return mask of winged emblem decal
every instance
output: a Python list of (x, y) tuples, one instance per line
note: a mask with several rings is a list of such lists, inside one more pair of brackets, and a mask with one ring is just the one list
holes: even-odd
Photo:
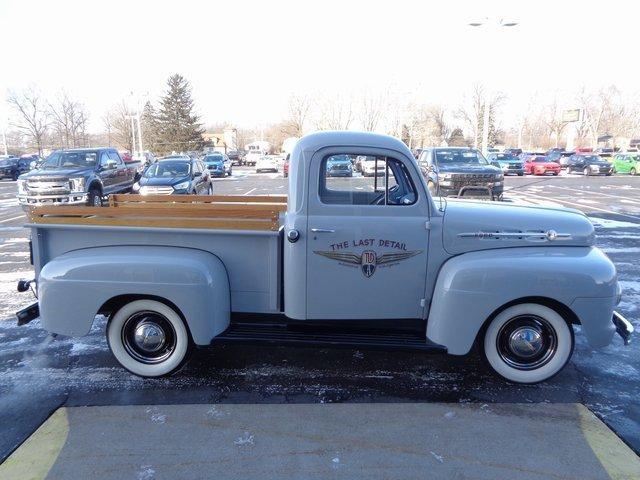
[(360, 255), (355, 253), (349, 252), (321, 251), (314, 251), (314, 253), (337, 261), (343, 264), (352, 265), (359, 265), (364, 276), (368, 278), (375, 273), (377, 266), (399, 262), (419, 254), (423, 251), (421, 250), (410, 251), (398, 253), (386, 253), (379, 256), (372, 250), (365, 250)]

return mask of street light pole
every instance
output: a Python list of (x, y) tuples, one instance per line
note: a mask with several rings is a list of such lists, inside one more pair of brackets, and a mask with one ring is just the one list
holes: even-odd
[[(490, 116), (490, 97), (488, 88), (485, 85), (483, 95), (483, 100), (484, 104), (483, 109), (483, 118), (482, 153), (486, 154), (488, 147)], [(510, 27), (517, 26), (518, 22), (508, 22), (501, 18), (492, 20), (488, 18), (485, 18), (481, 20), (468, 23), (469, 26), (476, 27), (480, 27), (485, 26), (489, 28), (493, 27), (498, 32), (500, 27)], [(485, 50), (490, 42), (488, 40), (485, 44)]]

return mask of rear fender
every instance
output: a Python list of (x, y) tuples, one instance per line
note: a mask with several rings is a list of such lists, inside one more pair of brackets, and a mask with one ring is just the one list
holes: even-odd
[(44, 329), (54, 333), (75, 336), (85, 335), (90, 331), (94, 318), (100, 307), (114, 297), (134, 295), (165, 299), (179, 309), (186, 322), (195, 344), (206, 345), (229, 325), (230, 313), (230, 295), (228, 275), (220, 259), (210, 253), (191, 248), (151, 246), (119, 246), (90, 248), (68, 252), (47, 263), (41, 270), (38, 283), (40, 315)]

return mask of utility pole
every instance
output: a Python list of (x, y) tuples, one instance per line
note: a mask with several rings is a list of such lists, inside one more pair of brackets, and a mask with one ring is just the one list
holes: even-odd
[(6, 137), (6, 132), (4, 126), (2, 129), (3, 142), (4, 148), (4, 155), (7, 156), (8, 154), (8, 149)]
[[(485, 32), (485, 37), (488, 37), (491, 33), (500, 31), (500, 27), (510, 27), (517, 26), (518, 22), (505, 21), (503, 18), (493, 19), (486, 18), (468, 23), (469, 26), (474, 27), (485, 27), (489, 30)], [(482, 144), (482, 153), (486, 154), (488, 147), (489, 128), (490, 120), (490, 97), (488, 88), (484, 86), (484, 98), (483, 121)], [(485, 38), (485, 50), (488, 50), (488, 47), (491, 43), (488, 38)]]

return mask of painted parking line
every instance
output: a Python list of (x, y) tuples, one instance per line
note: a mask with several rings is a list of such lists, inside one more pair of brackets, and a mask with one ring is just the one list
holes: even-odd
[[(588, 208), (592, 210), (596, 210), (605, 213), (607, 213), (625, 217), (640, 221), (640, 216), (631, 215), (622, 213), (616, 211), (593, 206), (562, 199), (554, 198), (555, 202), (581, 208)], [(520, 192), (519, 193), (526, 196), (531, 196), (545, 200), (548, 198), (546, 197), (530, 193)]]
[(548, 478), (633, 479), (640, 470), (640, 458), (594, 415), (581, 404), (518, 404), (390, 403), (343, 404), (225, 404), (80, 407), (59, 409), (0, 466), (0, 478), (92, 478), (111, 479), (134, 478), (349, 478), (422, 478), (427, 471), (429, 478), (485, 478)]
[(23, 218), (25, 218), (27, 217), (23, 214), (17, 216), (1, 220), (0, 219), (0, 223), (6, 223), (15, 220)]
[(574, 192), (583, 193), (581, 194), (587, 193), (591, 195), (599, 195), (611, 198), (619, 199), (623, 199), (640, 204), (640, 197), (630, 197), (619, 195), (614, 195), (598, 191), (594, 191), (590, 190), (586, 191), (584, 190), (561, 186), (551, 185), (552, 188), (560, 189)]
[(255, 188), (253, 188), (243, 194), (245, 196), (249, 195), (255, 191), (256, 189), (257, 191), (257, 187)]

